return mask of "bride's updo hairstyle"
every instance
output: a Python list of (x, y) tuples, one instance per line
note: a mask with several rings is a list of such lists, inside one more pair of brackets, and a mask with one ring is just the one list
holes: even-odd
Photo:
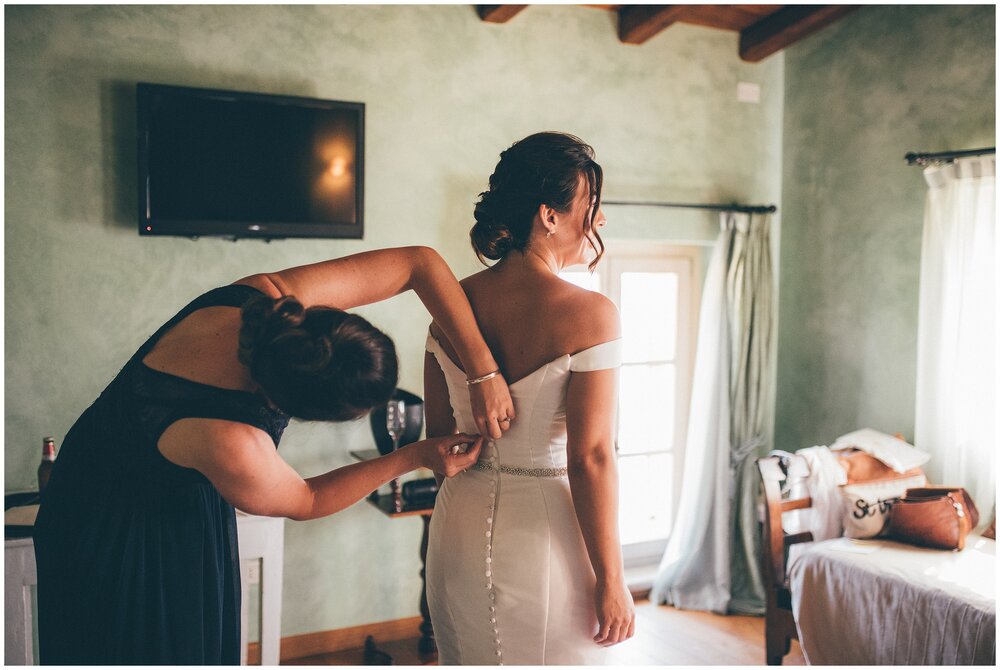
[(501, 259), (512, 250), (524, 252), (529, 248), (534, 216), (542, 203), (562, 213), (569, 211), (576, 195), (579, 176), (584, 175), (589, 185), (591, 197), (596, 199), (586, 222), (589, 242), (598, 256), (588, 265), (593, 271), (604, 252), (604, 244), (593, 225), (594, 216), (600, 206), (603, 172), (599, 164), (594, 161), (594, 149), (575, 136), (557, 132), (542, 132), (524, 138), (500, 154), (500, 159), (489, 179), (489, 189), (481, 193), (474, 211), (475, 223), (470, 232), (472, 245), (481, 262)]
[(392, 340), (362, 317), (336, 309), (324, 307), (305, 308), (295, 297), (270, 298), (259, 295), (243, 305), (238, 355), (240, 361), (247, 366), (253, 379), (272, 403), (290, 416), (307, 420), (343, 421), (360, 418), (374, 407), (388, 401), (398, 382), (398, 361)]

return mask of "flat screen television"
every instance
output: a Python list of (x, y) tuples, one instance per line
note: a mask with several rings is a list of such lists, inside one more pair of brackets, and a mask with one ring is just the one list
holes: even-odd
[(139, 209), (140, 235), (211, 236), (272, 239), (296, 237), (363, 238), (364, 103), (137, 83)]

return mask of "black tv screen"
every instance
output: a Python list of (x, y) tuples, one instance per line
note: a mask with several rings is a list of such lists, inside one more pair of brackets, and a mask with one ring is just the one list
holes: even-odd
[(363, 234), (363, 175), (364, 103), (360, 103), (138, 83), (137, 88), (138, 127), (139, 231), (141, 235), (161, 235), (277, 238), (306, 237), (362, 238)]

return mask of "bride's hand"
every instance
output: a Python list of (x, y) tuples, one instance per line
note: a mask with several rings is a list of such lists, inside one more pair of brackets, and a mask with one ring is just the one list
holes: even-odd
[(618, 581), (611, 584), (598, 584), (595, 593), (595, 602), (599, 628), (598, 634), (594, 638), (595, 642), (603, 646), (610, 646), (624, 641), (632, 637), (635, 631), (635, 609), (631, 594), (623, 581)]
[(466, 470), (477, 462), (480, 453), (483, 441), (481, 436), (460, 433), (442, 437), (432, 438), (414, 443), (406, 448), (412, 448), (416, 454), (416, 462), (418, 466), (427, 468), (446, 477), (451, 477)]
[(502, 375), (498, 375), (490, 379), (468, 386), (474, 418), (481, 435), (497, 439), (501, 438), (503, 432), (509, 429), (515, 417), (515, 413), (508, 386)]

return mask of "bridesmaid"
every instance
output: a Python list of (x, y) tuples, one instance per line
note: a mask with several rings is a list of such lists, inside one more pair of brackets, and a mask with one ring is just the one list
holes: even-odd
[(481, 335), (464, 293), (440, 255), (426, 247), (381, 250), (250, 277), (205, 293), (181, 310), (144, 344), (69, 431), (43, 497), (35, 529), (38, 587), (40, 659), (43, 664), (238, 664), (240, 660), (240, 581), (234, 506), (249, 513), (303, 520), (334, 514), (361, 499), (382, 484), (420, 466), (450, 477), (476, 462), (482, 438), (467, 433), (420, 441), (383, 457), (303, 479), (278, 454), (275, 448), (290, 418), (319, 421), (355, 420), (389, 399), (397, 383), (397, 358), (392, 340), (361, 317), (344, 311), (414, 290), (455, 347), (466, 370), (488, 379), (469, 388), (480, 435), (501, 437), (499, 419), (514, 413), (507, 385)]

